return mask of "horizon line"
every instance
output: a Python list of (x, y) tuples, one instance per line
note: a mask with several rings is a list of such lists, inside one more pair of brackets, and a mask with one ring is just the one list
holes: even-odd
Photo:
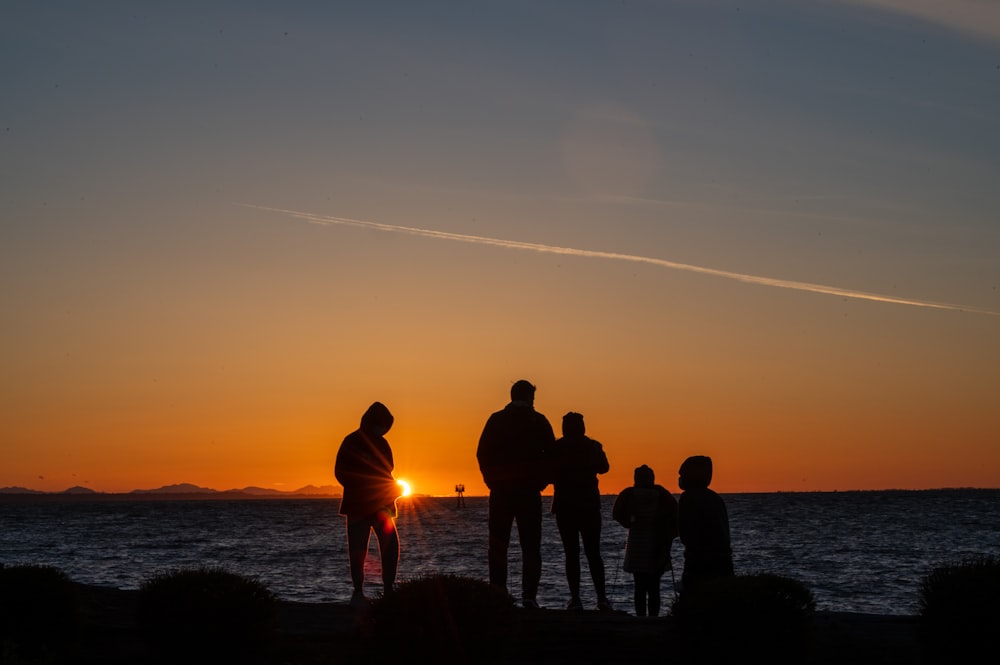
[[(75, 485), (64, 490), (37, 490), (20, 486), (10, 486), (0, 487), (0, 499), (21, 496), (47, 496), (78, 497), (99, 496), (168, 497), (231, 495), (236, 494), (257, 499), (277, 498), (273, 494), (290, 495), (299, 498), (315, 497), (320, 498), (342, 498), (343, 488), (335, 492), (299, 493), (310, 486), (320, 489), (325, 486), (306, 485), (296, 490), (270, 490), (256, 486), (221, 490), (185, 483), (165, 485), (151, 490), (137, 489), (121, 491), (102, 491)], [(889, 487), (874, 489), (821, 489), (807, 490), (797, 489), (787, 490), (719, 491), (724, 495), (757, 494), (850, 493), (873, 492), (929, 492), (952, 491), (1000, 491), (1000, 487), (956, 486), (918, 488)], [(457, 493), (439, 494), (415, 493), (409, 496), (397, 498), (403, 500), (415, 498), (433, 498), (456, 499)], [(481, 494), (462, 494), (466, 498), (488, 498), (489, 492)], [(192, 489), (179, 491), (173, 488), (190, 484)], [(552, 489), (546, 488), (541, 495), (552, 497)], [(601, 492), (601, 496), (617, 496), (616, 492)], [(262, 489), (264, 493), (248, 492), (248, 489)], [(86, 490), (79, 493), (71, 490)]]

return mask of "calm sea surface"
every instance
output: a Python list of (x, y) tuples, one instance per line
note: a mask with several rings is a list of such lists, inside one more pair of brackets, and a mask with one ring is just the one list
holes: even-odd
[[(77, 581), (134, 590), (153, 573), (208, 564), (257, 578), (285, 601), (347, 602), (351, 594), (343, 517), (337, 516), (338, 500), (309, 499), (172, 501), (82, 500), (64, 501), (0, 500), (0, 564), (29, 563), (55, 565)], [(937, 566), (982, 554), (1000, 555), (1000, 490), (938, 490), (819, 493), (725, 494), (729, 511), (737, 573), (769, 572), (797, 578), (812, 590), (819, 609), (901, 615), (917, 613), (919, 580)], [(398, 524), (403, 545), (399, 581), (439, 572), (486, 578), (487, 499), (474, 496), (460, 509), (455, 498), (417, 498), (401, 500)], [(625, 530), (609, 519), (614, 496), (606, 496), (602, 539), (610, 596), (618, 608), (631, 611), (631, 576), (621, 570)], [(562, 609), (567, 601), (563, 554), (552, 514), (546, 514), (543, 530), (543, 577), (538, 599), (543, 606)], [(516, 528), (512, 540), (509, 590), (519, 599), (520, 564)], [(377, 550), (373, 538), (366, 590), (371, 596), (381, 593)], [(582, 564), (585, 607), (596, 604), (585, 559)], [(675, 540), (674, 562), (678, 579), (683, 565), (681, 544)], [(664, 575), (665, 601), (672, 595), (671, 574)]]

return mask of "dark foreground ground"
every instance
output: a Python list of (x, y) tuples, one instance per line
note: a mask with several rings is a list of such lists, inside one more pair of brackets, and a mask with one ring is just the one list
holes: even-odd
[[(521, 612), (522, 624), (520, 635), (510, 647), (501, 664), (612, 664), (681, 663), (677, 653), (678, 638), (672, 618), (640, 619), (624, 613), (569, 613), (558, 609)], [(370, 637), (370, 625), (365, 614), (342, 605), (280, 602), (278, 640), (268, 661), (283, 665), (326, 665), (382, 662)], [(819, 612), (816, 617), (813, 656), (803, 665), (915, 665), (921, 662), (915, 617)], [(134, 614), (137, 592), (81, 585), (84, 626), (74, 662), (110, 665), (154, 662), (155, 654), (149, 653), (138, 633)], [(478, 659), (469, 658), (469, 665)]]

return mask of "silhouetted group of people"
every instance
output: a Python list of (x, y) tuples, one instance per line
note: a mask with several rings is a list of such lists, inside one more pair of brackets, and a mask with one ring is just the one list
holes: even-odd
[[(524, 379), (512, 384), (509, 404), (489, 416), (480, 437), (476, 455), (484, 481), (489, 490), (488, 543), (489, 582), (507, 591), (508, 555), (512, 529), (516, 522), (522, 558), (521, 603), (525, 609), (538, 609), (537, 595), (542, 571), (542, 491), (551, 484), (554, 489), (551, 507), (565, 554), (565, 570), (570, 593), (569, 610), (583, 610), (580, 593), (581, 541), (601, 611), (614, 609), (606, 593), (606, 573), (600, 550), (602, 511), (598, 475), (609, 472), (610, 463), (601, 443), (587, 436), (583, 414), (569, 411), (562, 419), (562, 436), (557, 439), (547, 418), (534, 409), (535, 386)], [(712, 479), (712, 460), (706, 456), (687, 457), (679, 469), (680, 500), (656, 482), (653, 470), (644, 464), (634, 470), (634, 484), (616, 496), (611, 517), (627, 529), (623, 569), (634, 577), (634, 609), (637, 616), (658, 616), (661, 606), (661, 577), (672, 568), (671, 547), (678, 536), (684, 546), (684, 566), (680, 588), (693, 588), (709, 578), (734, 575), (727, 510), (723, 499), (709, 487)], [(385, 592), (391, 592), (395, 580), (400, 550), (395, 521), (399, 489), (393, 476), (392, 452), (385, 436), (394, 420), (386, 406), (375, 401), (362, 416), (360, 427), (345, 438), (337, 454), (335, 476), (344, 489), (340, 512), (347, 520), (347, 537), (351, 576), (354, 588), (351, 605), (364, 607), (368, 602), (363, 593), (365, 560), (372, 531), (377, 536)]]

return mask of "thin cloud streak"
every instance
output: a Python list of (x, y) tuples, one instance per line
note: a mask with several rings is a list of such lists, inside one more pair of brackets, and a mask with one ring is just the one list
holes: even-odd
[(592, 258), (599, 258), (648, 264), (670, 269), (723, 278), (751, 284), (836, 296), (854, 299), (926, 308), (1000, 316), (1000, 312), (955, 304), (903, 298), (825, 285), (746, 274), (649, 257), (611, 252), (580, 249), (423, 229), (341, 217), (323, 215), (250, 204), (237, 204), (245, 207), (288, 215), (321, 226), (353, 226), (410, 235), (543, 253)]

